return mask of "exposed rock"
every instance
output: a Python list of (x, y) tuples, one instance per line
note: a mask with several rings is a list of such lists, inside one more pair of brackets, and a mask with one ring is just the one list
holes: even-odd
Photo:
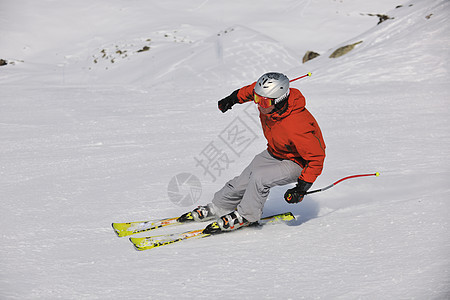
[(5, 60), (4, 59), (0, 59), (0, 66), (3, 66), (8, 64), (9, 63)]
[(379, 18), (379, 22), (376, 24), (378, 25), (383, 22), (390, 19), (395, 19), (392, 17), (387, 16), (389, 15), (377, 14), (366, 14), (369, 16), (377, 16)]
[(144, 46), (143, 48), (137, 51), (138, 53), (143, 52), (150, 50), (150, 47), (148, 46)]
[(304, 63), (317, 57), (321, 55), (313, 51), (307, 51), (303, 57), (302, 62)]
[(359, 41), (359, 42), (341, 47), (335, 50), (329, 57), (332, 58), (336, 58), (346, 54), (352, 50), (357, 45), (363, 42), (364, 41)]

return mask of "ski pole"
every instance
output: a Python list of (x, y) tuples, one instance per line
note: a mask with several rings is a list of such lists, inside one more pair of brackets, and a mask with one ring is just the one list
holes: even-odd
[(312, 74), (313, 73), (309, 72), (306, 74), (291, 80), (288, 82), (292, 82), (308, 76), (311, 76)]
[(304, 194), (310, 194), (324, 191), (333, 187), (339, 183), (348, 179), (360, 177), (373, 176), (380, 176), (380, 173), (378, 172), (371, 174), (363, 174), (348, 176), (341, 179), (337, 181), (330, 185), (323, 188), (307, 192)]

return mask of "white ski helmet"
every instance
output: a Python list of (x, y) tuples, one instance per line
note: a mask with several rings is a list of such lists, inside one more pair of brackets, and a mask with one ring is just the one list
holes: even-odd
[(289, 80), (287, 76), (281, 73), (274, 72), (270, 72), (263, 75), (257, 80), (254, 90), (254, 92), (260, 96), (269, 98), (274, 99), (274, 105), (288, 98), (289, 92)]

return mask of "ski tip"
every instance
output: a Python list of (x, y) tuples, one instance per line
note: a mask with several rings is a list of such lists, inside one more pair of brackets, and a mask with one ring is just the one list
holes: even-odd
[(111, 224), (114, 231), (118, 237), (122, 237), (127, 236), (131, 234), (134, 234), (127, 231), (122, 230), (121, 228), (116, 226), (117, 223), (113, 223)]
[(117, 229), (113, 226), (113, 229), (115, 233), (117, 236), (118, 237), (123, 237), (124, 236), (122, 232), (123, 231), (121, 231)]
[(143, 249), (134, 244), (133, 243), (133, 247), (136, 251), (141, 252), (147, 249)]
[(115, 225), (115, 223), (111, 223), (111, 225), (115, 233), (119, 238), (120, 236), (120, 235), (118, 231), (116, 229), (114, 225)]
[(145, 249), (141, 249), (138, 245), (139, 242), (138, 241), (139, 238), (136, 238), (130, 237), (129, 240), (132, 244), (135, 250), (138, 251), (142, 251)]
[(381, 175), (379, 174), (381, 173), (377, 172), (376, 171), (375, 176), (379, 177)]

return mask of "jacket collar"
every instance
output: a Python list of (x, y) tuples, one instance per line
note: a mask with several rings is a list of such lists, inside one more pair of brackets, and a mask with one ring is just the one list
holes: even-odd
[(291, 88), (289, 97), (284, 106), (283, 106), (279, 109), (270, 115), (270, 118), (274, 120), (279, 120), (283, 119), (293, 113), (299, 112), (304, 110), (305, 108), (305, 99), (299, 90)]

